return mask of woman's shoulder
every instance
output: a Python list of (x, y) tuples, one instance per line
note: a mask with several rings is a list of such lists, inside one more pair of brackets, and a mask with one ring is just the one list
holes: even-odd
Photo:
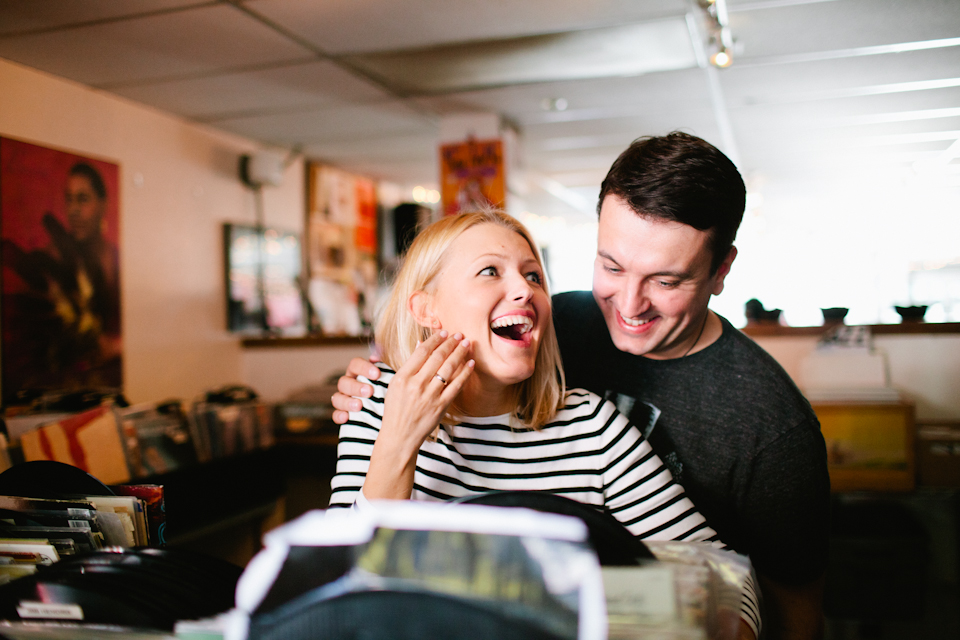
[(566, 389), (563, 405), (558, 412), (556, 419), (562, 420), (580, 416), (591, 416), (600, 414), (607, 415), (616, 410), (613, 404), (605, 400), (597, 394), (582, 388)]

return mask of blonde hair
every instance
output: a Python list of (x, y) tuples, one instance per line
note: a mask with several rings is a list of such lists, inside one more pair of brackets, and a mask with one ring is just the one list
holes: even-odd
[[(468, 229), (483, 224), (494, 224), (519, 234), (529, 245), (541, 269), (544, 270), (542, 257), (528, 230), (518, 220), (499, 210), (491, 209), (445, 217), (422, 230), (416, 237), (404, 257), (396, 277), (390, 297), (382, 310), (375, 328), (375, 338), (384, 362), (396, 371), (411, 356), (417, 345), (431, 335), (430, 329), (420, 325), (407, 308), (408, 301), (415, 292), (428, 290), (441, 270), (449, 248), (458, 237)], [(518, 407), (516, 415), (525, 428), (538, 429), (548, 422), (562, 405), (565, 393), (565, 380), (552, 317), (547, 317), (532, 376), (516, 385)], [(545, 278), (543, 288), (549, 297)]]

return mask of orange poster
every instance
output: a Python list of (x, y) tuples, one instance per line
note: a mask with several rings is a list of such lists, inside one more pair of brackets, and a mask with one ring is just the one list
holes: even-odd
[(475, 140), (441, 146), (441, 186), (442, 204), (445, 215), (452, 215), (462, 211), (490, 206), (503, 207), (505, 203), (505, 173), (501, 139), (479, 141)]

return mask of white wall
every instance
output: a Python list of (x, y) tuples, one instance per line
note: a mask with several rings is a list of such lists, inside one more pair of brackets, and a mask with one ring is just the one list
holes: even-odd
[[(120, 165), (121, 267), (125, 392), (132, 403), (174, 397), (189, 399), (212, 386), (245, 381), (244, 353), (237, 338), (226, 332), (221, 229), (222, 222), (254, 222), (254, 196), (237, 178), (238, 155), (259, 148), (253, 141), (222, 133), (87, 87), (0, 60), (0, 135), (113, 161)], [(266, 224), (302, 233), (304, 214), (303, 165), (298, 161), (287, 169), (282, 187), (264, 189)]]
[[(960, 420), (960, 334), (903, 334), (874, 336), (874, 348), (886, 354), (891, 386), (909, 395), (916, 403), (917, 420)], [(814, 350), (817, 342), (817, 336), (755, 337), (756, 342), (777, 360), (799, 385), (802, 360)]]

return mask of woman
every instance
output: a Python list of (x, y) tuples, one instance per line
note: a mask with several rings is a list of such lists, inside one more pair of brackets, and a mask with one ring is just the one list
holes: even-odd
[[(565, 390), (542, 263), (530, 234), (518, 221), (498, 211), (487, 211), (444, 218), (419, 234), (409, 249), (375, 333), (383, 362), (374, 393), (341, 429), (336, 476), (332, 482), (331, 506), (347, 507), (374, 499), (442, 500), (494, 490), (527, 490), (548, 491), (607, 510), (635, 535), (643, 539), (715, 541), (716, 533), (708, 526), (637, 429), (608, 402), (585, 390)], [(756, 622), (752, 608), (745, 606), (744, 614)]]

